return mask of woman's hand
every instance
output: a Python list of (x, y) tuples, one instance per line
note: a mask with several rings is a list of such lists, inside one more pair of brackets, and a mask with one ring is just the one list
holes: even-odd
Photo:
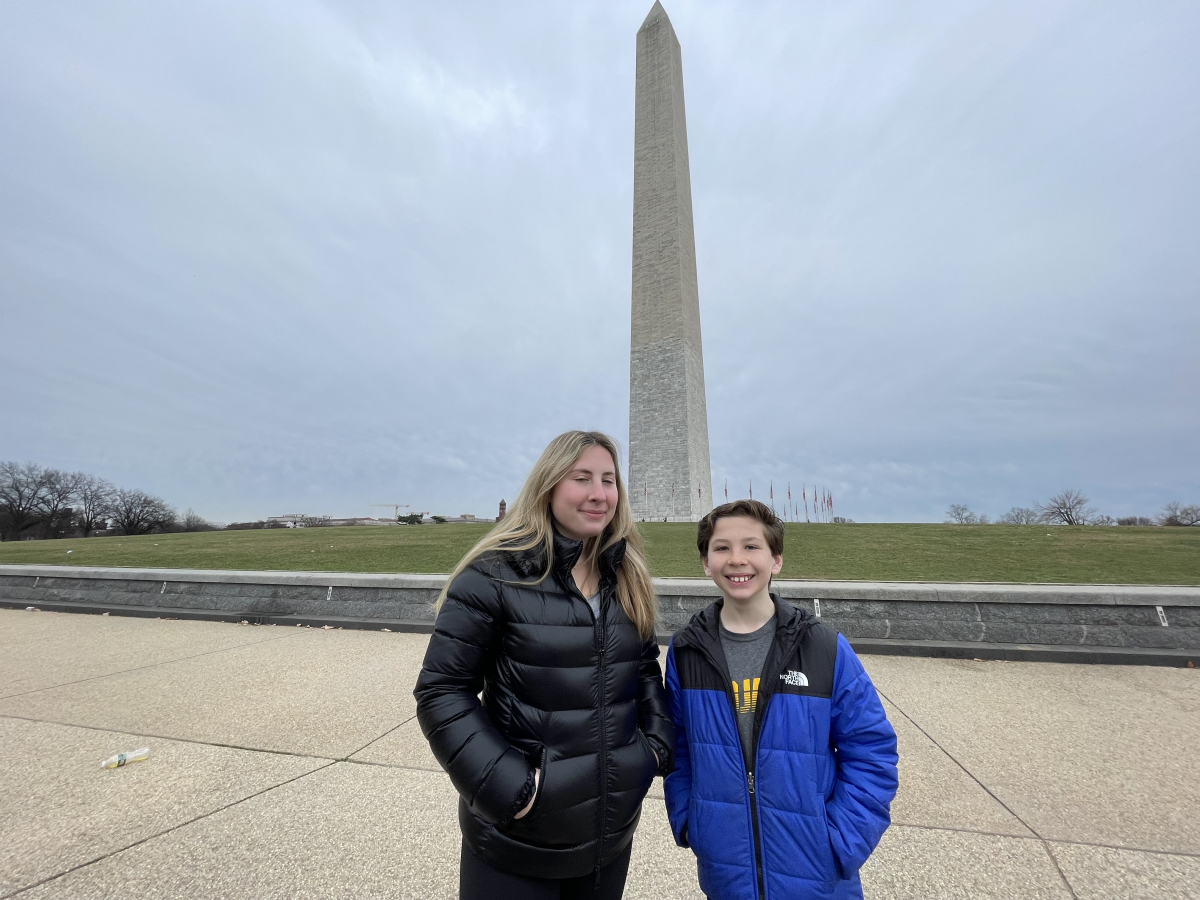
[(535, 789), (531, 798), (528, 804), (514, 816), (514, 819), (520, 819), (529, 813), (536, 801), (540, 780), (540, 769), (535, 769)]

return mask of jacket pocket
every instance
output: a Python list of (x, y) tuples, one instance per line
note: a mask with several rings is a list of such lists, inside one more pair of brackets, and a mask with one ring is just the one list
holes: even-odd
[(828, 814), (823, 809), (820, 824), (820, 835), (823, 840), (819, 849), (823, 852), (819, 855), (823, 863), (822, 873), (827, 880), (831, 882), (844, 879), (842, 871), (832, 844)]
[(543, 800), (547, 791), (547, 764), (548, 753), (547, 749), (543, 746), (540, 753), (539, 762), (535, 768), (540, 769), (540, 775), (537, 782), (532, 806), (527, 814), (519, 819), (514, 819), (513, 822), (517, 824), (531, 822), (537, 817), (543, 806)]
[(506, 835), (533, 846), (565, 849), (575, 847), (595, 839), (598, 799), (596, 768), (593, 757), (557, 759), (544, 750), (542, 773), (537, 794), (529, 814), (522, 818), (510, 820), (502, 829)]
[(652, 745), (649, 740), (639, 727), (636, 730), (637, 740), (644, 750), (649, 762), (649, 775), (645, 782), (648, 786), (657, 774), (660, 764)]

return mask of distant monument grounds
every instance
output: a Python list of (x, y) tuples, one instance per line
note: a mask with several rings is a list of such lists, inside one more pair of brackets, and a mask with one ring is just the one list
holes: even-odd
[[(788, 523), (785, 568), (776, 586), (782, 596), (844, 632), (858, 651), (911, 655), (1177, 665), (1200, 664), (1200, 528), (1102, 528), (1020, 525), (857, 525), (833, 528)], [(0, 606), (94, 613), (427, 632), (432, 629), (432, 602), (445, 580), (445, 573), (490, 526), (481, 523), (214, 532), (0, 543)], [(717, 595), (716, 587), (700, 577), (693, 524), (713, 506), (680, 41), (657, 1), (636, 35), (636, 63), (628, 481), (632, 508), (644, 536), (659, 595), (663, 639)]]

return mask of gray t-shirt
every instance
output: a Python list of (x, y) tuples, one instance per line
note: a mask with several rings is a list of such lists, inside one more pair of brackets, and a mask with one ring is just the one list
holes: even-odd
[(598, 591), (586, 599), (594, 614), (598, 618), (600, 614), (600, 592)]
[(777, 617), (773, 615), (762, 627), (752, 633), (740, 634), (728, 631), (722, 624), (719, 629), (722, 646), (732, 682), (737, 722), (744, 756), (748, 769), (753, 769), (752, 749), (754, 722), (760, 679), (775, 634)]

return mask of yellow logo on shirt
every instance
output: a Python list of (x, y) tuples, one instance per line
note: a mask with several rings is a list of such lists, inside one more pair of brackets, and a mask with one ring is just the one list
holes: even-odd
[(744, 714), (751, 713), (755, 710), (760, 682), (760, 678), (754, 678), (752, 683), (750, 679), (744, 679), (741, 689), (736, 681), (732, 681), (735, 708), (738, 714)]

